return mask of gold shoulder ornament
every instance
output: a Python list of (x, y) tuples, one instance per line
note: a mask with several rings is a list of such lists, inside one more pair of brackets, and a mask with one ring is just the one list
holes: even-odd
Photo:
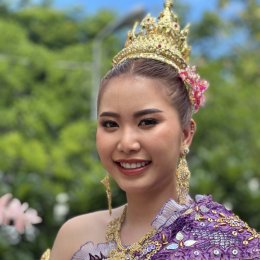
[(50, 260), (50, 256), (51, 250), (49, 249), (47, 249), (43, 254), (40, 259), (41, 260)]

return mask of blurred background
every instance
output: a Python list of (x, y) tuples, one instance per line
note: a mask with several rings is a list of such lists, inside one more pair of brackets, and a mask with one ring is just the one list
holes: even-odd
[[(153, 15), (159, 15), (163, 1), (154, 0), (114, 1), (16, 0), (0, 0), (0, 196), (8, 192), (12, 193), (22, 201), (26, 201), (39, 212), (44, 221), (35, 227), (28, 229), (24, 235), (20, 236), (14, 231), (0, 227), (0, 259), (5, 260), (21, 259), (26, 260), (38, 259), (41, 253), (52, 244), (59, 227), (70, 217), (106, 207), (105, 192), (100, 182), (105, 172), (99, 162), (95, 147), (95, 98), (100, 78), (111, 66), (111, 59), (123, 45), (126, 33), (136, 19), (143, 17), (144, 13), (149, 12)], [(192, 173), (191, 194), (212, 194), (215, 200), (223, 203), (256, 229), (260, 230), (260, 170), (258, 162), (260, 153), (260, 101), (259, 66), (260, 12), (258, 0), (215, 0), (209, 1), (175, 0), (175, 10), (181, 18), (181, 24), (192, 23), (189, 41), (193, 47), (191, 63), (197, 65), (202, 76), (210, 81), (211, 85), (207, 95), (207, 107), (194, 117), (199, 127), (188, 159)], [(113, 202), (115, 206), (124, 201), (124, 194), (113, 185)]]

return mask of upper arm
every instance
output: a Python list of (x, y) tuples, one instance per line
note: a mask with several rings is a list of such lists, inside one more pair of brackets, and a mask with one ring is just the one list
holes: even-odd
[(88, 214), (84, 215), (73, 218), (65, 223), (60, 229), (55, 240), (52, 250), (50, 260), (70, 260), (74, 254), (74, 253), (78, 251), (82, 245), (90, 241), (96, 244), (105, 241), (105, 228), (106, 224), (102, 221), (104, 213), (100, 212), (95, 212)]
[(50, 260), (70, 260), (74, 252), (77, 245), (74, 243), (76, 243), (75, 234), (75, 229), (73, 221), (68, 221), (61, 227), (58, 233), (51, 251)]

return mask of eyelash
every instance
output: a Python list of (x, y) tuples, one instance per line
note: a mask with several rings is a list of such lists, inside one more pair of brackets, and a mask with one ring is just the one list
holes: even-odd
[(110, 120), (106, 120), (106, 121), (101, 122), (101, 125), (105, 128), (109, 128), (109, 129), (113, 128), (118, 127), (118, 124), (115, 122)]
[[(157, 120), (153, 118), (146, 118), (148, 119), (143, 119), (139, 122), (138, 126), (141, 127), (147, 128), (152, 127), (158, 124), (158, 120)], [(110, 120), (106, 120), (106, 121), (101, 122), (102, 127), (103, 127), (107, 129), (114, 129), (119, 127), (119, 125), (114, 121)]]
[(139, 124), (137, 125), (140, 126), (147, 127), (151, 127), (157, 124), (158, 124), (158, 120), (157, 120), (153, 118), (149, 118), (141, 120)]

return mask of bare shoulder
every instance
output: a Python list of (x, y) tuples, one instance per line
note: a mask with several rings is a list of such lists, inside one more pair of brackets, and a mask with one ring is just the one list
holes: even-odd
[(51, 260), (57, 260), (64, 259), (62, 260), (70, 259), (75, 252), (84, 244), (90, 241), (96, 244), (105, 242), (106, 227), (109, 222), (120, 215), (122, 211), (122, 206), (113, 210), (112, 216), (110, 216), (107, 210), (90, 213), (78, 216), (71, 219), (64, 223), (60, 229), (55, 240), (52, 250), (51, 255)]

